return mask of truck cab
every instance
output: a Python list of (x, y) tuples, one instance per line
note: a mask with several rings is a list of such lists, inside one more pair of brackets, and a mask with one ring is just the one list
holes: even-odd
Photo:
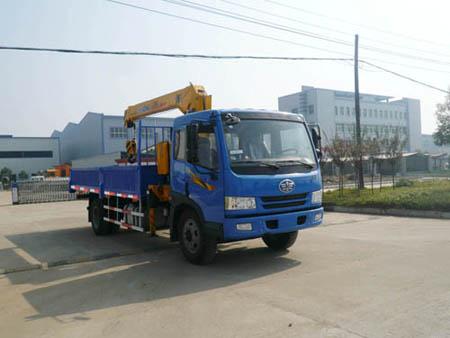
[(184, 254), (192, 261), (208, 259), (208, 247), (215, 252), (214, 243), (235, 241), (261, 237), (268, 246), (274, 249), (285, 249), (295, 242), (298, 230), (319, 225), (323, 217), (322, 198), (322, 188), (318, 152), (307, 124), (301, 115), (276, 111), (231, 109), (233, 110), (211, 110), (187, 114), (175, 119), (171, 144), (170, 179), (171, 201), (170, 215), (171, 239), (180, 241)]

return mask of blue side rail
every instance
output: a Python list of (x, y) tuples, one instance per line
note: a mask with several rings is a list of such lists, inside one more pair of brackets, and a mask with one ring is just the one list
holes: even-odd
[[(139, 121), (136, 138), (138, 149), (138, 153), (137, 164), (122, 166), (112, 166), (82, 169), (72, 169), (69, 184), (71, 192), (78, 191), (84, 193), (94, 193), (99, 194), (100, 198), (107, 196), (115, 196), (138, 199), (146, 195), (148, 186), (152, 184), (159, 184), (164, 182), (165, 176), (158, 176), (156, 165), (154, 162), (156, 157), (155, 146), (157, 143), (170, 140), (172, 128), (168, 127), (142, 126), (142, 121)], [(144, 159), (151, 159), (153, 162), (144, 163)]]
[(146, 195), (148, 185), (153, 184), (158, 184), (163, 183), (165, 177), (157, 174), (156, 165), (148, 165), (144, 166), (136, 165), (131, 166), (115, 166), (87, 169), (73, 169), (71, 173), (70, 182), (70, 192), (79, 191), (85, 193), (94, 193), (99, 194), (100, 198), (107, 196), (114, 196), (125, 197), (135, 199), (140, 199)]

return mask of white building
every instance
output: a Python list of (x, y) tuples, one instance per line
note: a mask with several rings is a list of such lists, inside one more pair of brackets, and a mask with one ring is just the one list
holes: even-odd
[[(333, 139), (336, 135), (343, 138), (351, 138), (355, 132), (355, 120), (354, 93), (306, 86), (302, 86), (301, 92), (279, 97), (278, 102), (279, 110), (303, 114), (309, 123), (316, 123), (320, 125), (323, 136), (323, 145)], [(406, 150), (415, 151), (422, 149), (420, 106), (420, 100), (405, 98), (395, 100), (391, 97), (387, 96), (368, 94), (360, 94), (361, 122), (362, 133), (367, 137), (384, 137), (398, 133), (407, 140)]]
[[(100, 113), (88, 112), (79, 123), (68, 123), (62, 131), (55, 130), (51, 136), (60, 139), (61, 147), (61, 161), (68, 164), (74, 160), (92, 158), (101, 155), (116, 153), (126, 150), (125, 145), (127, 139), (130, 135), (131, 131), (124, 127), (123, 116), (115, 115), (105, 115)], [(172, 127), (174, 118), (172, 117), (159, 117), (148, 117), (142, 120), (142, 126)], [(109, 155), (104, 158), (109, 158)]]
[(60, 163), (60, 158), (59, 139), (50, 137), (14, 137), (11, 135), (0, 135), (0, 169), (6, 167), (12, 170), (12, 173), (16, 175), (23, 170), (29, 175), (34, 174), (42, 170), (46, 170)]

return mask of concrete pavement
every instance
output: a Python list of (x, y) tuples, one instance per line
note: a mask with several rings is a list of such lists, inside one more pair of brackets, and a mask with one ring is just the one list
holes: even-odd
[(52, 267), (47, 270), (38, 269), (0, 275), (0, 337), (180, 337), (450, 337), (450, 224), (448, 220), (435, 220), (334, 213), (326, 213), (325, 226), (303, 231), (299, 240), (289, 252), (275, 253), (265, 248), (260, 240), (222, 245), (216, 260), (212, 265), (200, 267), (185, 262), (177, 247), (161, 239), (154, 239), (135, 233), (124, 233), (102, 238), (94, 237), (86, 221), (84, 201), (0, 207), (0, 265), (15, 264), (11, 259), (15, 255), (28, 264), (86, 256), (136, 250), (124, 256)]

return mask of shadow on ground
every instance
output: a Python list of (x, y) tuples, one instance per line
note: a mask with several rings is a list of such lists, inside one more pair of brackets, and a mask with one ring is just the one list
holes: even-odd
[(281, 272), (299, 266), (302, 262), (286, 257), (287, 252), (277, 253), (264, 247), (248, 248), (241, 243), (223, 247), (212, 265), (204, 266), (195, 266), (185, 261), (178, 250), (166, 250), (107, 260), (94, 263), (63, 266), (45, 271), (34, 271), (7, 275), (15, 283), (23, 283), (40, 284), (50, 279), (44, 275), (53, 275), (53, 285), (41, 287), (24, 293), (23, 297), (38, 313), (26, 319), (32, 320), (44, 317), (77, 314), (81, 313), (84, 320), (89, 320), (88, 311), (103, 309), (130, 304), (148, 302), (212, 290), (253, 280)]
[[(15, 247), (22, 250), (41, 263), (46, 263), (50, 266), (65, 264), (81, 261), (86, 261), (119, 256), (136, 253), (144, 252), (150, 250), (157, 250), (173, 246), (167, 239), (159, 237), (151, 237), (147, 235), (135, 232), (123, 231), (107, 236), (100, 237), (95, 236), (89, 227), (76, 227), (78, 228), (61, 229), (57, 230), (15, 234), (5, 236)], [(15, 254), (13, 250), (2, 251), (0, 253), (0, 269), (10, 268), (14, 268), (16, 264), (24, 265), (23, 259)]]

